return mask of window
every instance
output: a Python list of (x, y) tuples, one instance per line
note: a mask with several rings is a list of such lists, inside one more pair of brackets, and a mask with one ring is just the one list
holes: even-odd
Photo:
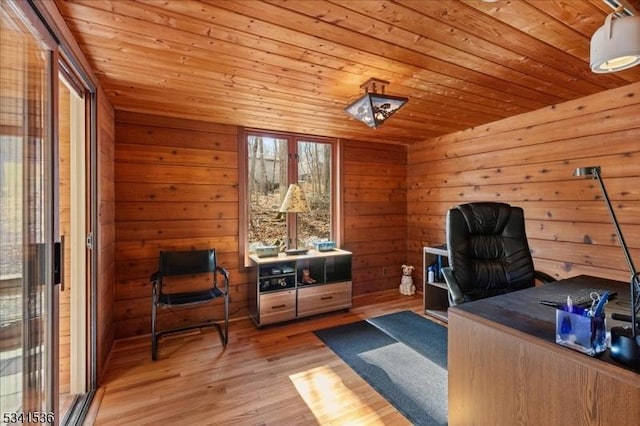
[[(245, 186), (246, 190), (246, 212), (243, 219), (245, 228), (245, 253), (252, 253), (253, 245), (277, 245), (282, 249), (295, 246), (302, 247), (311, 247), (314, 240), (322, 239), (335, 240), (335, 185), (336, 141), (304, 136), (247, 131), (244, 137), (244, 145), (246, 164)], [(310, 211), (303, 213), (278, 213), (288, 188), (291, 183), (297, 183), (304, 192)]]

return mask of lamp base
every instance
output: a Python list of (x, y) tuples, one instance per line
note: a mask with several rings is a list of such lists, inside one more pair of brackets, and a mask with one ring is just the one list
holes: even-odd
[(640, 335), (633, 336), (631, 328), (626, 327), (611, 327), (611, 344), (610, 355), (612, 359), (636, 368), (640, 367)]
[(309, 249), (304, 249), (292, 248), (290, 249), (286, 249), (285, 252), (286, 255), (300, 255), (307, 254), (308, 250)]

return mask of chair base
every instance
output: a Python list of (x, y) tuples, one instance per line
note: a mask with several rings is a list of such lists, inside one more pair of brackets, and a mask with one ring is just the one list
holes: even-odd
[(218, 322), (208, 321), (208, 322), (187, 326), (179, 328), (161, 331), (156, 333), (152, 333), (152, 360), (156, 362), (157, 358), (158, 340), (165, 335), (176, 334), (191, 330), (213, 327), (217, 328), (222, 344), (223, 348), (226, 347), (228, 340), (228, 322), (225, 320), (225, 329), (223, 332), (223, 327)]

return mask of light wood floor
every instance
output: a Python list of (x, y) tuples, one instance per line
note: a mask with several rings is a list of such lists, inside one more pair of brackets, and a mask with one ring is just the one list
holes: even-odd
[(175, 425), (327, 425), (401, 425), (410, 423), (317, 338), (311, 331), (406, 309), (420, 313), (422, 309), (422, 295), (402, 296), (395, 290), (354, 298), (354, 308), (347, 312), (341, 311), (284, 324), (257, 329), (248, 318), (232, 322), (228, 346), (223, 351), (216, 329), (164, 338), (159, 345), (159, 360), (153, 363), (150, 358), (150, 337), (115, 342), (105, 377), (90, 411), (87, 424), (106, 425), (170, 424)]

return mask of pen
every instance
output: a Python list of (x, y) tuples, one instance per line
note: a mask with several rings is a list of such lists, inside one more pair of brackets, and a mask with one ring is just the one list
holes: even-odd
[(600, 297), (600, 298), (594, 310), (593, 315), (594, 317), (598, 317), (602, 316), (604, 310), (604, 306), (607, 302), (609, 296), (609, 292), (605, 291)]
[(567, 311), (571, 313), (573, 312), (573, 302), (571, 296), (567, 296)]

